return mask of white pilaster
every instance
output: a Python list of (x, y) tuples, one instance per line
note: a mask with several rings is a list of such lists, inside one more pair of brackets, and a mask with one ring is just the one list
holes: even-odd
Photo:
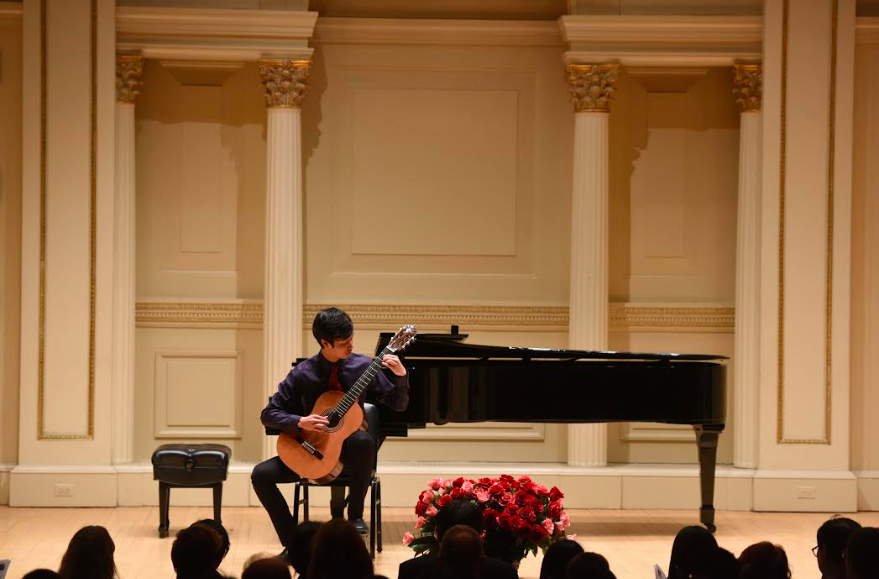
[[(278, 384), (290, 370), (291, 364), (301, 353), (303, 288), (302, 181), (301, 120), (300, 105), (304, 97), (310, 68), (310, 61), (260, 61), (260, 71), (266, 91), (268, 109), (267, 126), (267, 152), (266, 249), (263, 340), (264, 344), (264, 385), (267, 397), (276, 392)], [(266, 437), (263, 459), (275, 455), (275, 437)]]
[[(575, 128), (573, 194), (572, 198), (569, 347), (573, 349), (603, 350), (607, 348), (608, 287), (608, 190), (609, 94), (613, 89), (618, 69), (617, 65), (570, 65), (567, 72), (567, 79), (575, 108)], [(605, 466), (607, 462), (607, 426), (603, 424), (571, 425), (568, 429), (568, 464), (580, 466)]]
[(130, 463), (133, 457), (135, 322), (135, 166), (135, 99), (143, 67), (143, 58), (139, 56), (119, 56), (117, 58), (117, 98), (115, 108), (115, 168), (114, 241), (115, 247), (113, 269), (114, 281), (113, 304), (113, 378), (112, 382), (113, 396), (112, 434), (113, 438), (113, 464)]

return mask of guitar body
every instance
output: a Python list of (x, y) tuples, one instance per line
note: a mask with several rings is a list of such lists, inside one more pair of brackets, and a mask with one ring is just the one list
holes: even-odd
[(302, 477), (318, 484), (323, 484), (336, 478), (344, 467), (339, 459), (344, 441), (355, 431), (365, 427), (363, 411), (359, 404), (354, 403), (342, 417), (334, 416), (333, 410), (337, 403), (343, 398), (344, 394), (338, 391), (328, 391), (319, 397), (311, 413), (326, 416), (331, 420), (326, 432), (300, 430), (296, 436), (286, 432), (280, 435), (277, 442), (278, 455), (286, 466)]

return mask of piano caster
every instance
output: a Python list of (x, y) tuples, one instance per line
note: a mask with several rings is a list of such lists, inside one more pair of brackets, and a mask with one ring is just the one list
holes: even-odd
[(713, 534), (716, 530), (716, 525), (714, 524), (715, 512), (714, 508), (708, 507), (709, 508), (704, 507), (700, 509), (700, 519), (703, 524), (707, 529), (707, 530)]

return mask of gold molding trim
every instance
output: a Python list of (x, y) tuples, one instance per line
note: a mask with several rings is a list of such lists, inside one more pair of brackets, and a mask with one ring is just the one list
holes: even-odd
[(47, 189), (46, 184), (47, 152), (47, 0), (41, 0), (40, 5), (40, 201), (40, 259), (39, 304), (38, 385), (37, 440), (89, 440), (94, 438), (95, 345), (96, 319), (96, 265), (97, 141), (97, 0), (91, 0), (90, 55), (91, 71), (90, 94), (90, 304), (88, 402), (88, 433), (83, 435), (45, 434), (44, 429), (44, 402), (46, 267)]
[[(455, 323), (468, 331), (477, 329), (492, 330), (513, 329), (564, 332), (568, 330), (569, 317), (568, 306), (512, 306), (343, 304), (339, 306), (351, 315), (358, 327), (370, 329), (387, 329), (407, 323), (414, 323), (425, 329), (445, 329)], [(609, 326), (615, 331), (660, 332), (731, 333), (734, 329), (735, 314), (733, 307), (716, 305), (639, 305), (613, 302), (609, 307)], [(263, 322), (263, 308), (261, 302), (171, 302), (152, 301), (136, 303), (135, 318), (137, 327), (228, 328), (260, 329)], [(309, 327), (317, 311), (331, 304), (306, 304), (303, 308), (303, 325)]]
[(304, 100), (307, 91), (312, 65), (312, 60), (268, 59), (258, 60), (258, 71), (260, 76), (267, 108), (299, 108)]
[(116, 99), (118, 103), (134, 104), (140, 92), (138, 88), (143, 85), (142, 76), (145, 59), (142, 55), (122, 54), (116, 54), (116, 77), (115, 81), (116, 91)]
[(789, 439), (784, 436), (784, 356), (785, 270), (785, 216), (787, 75), (788, 39), (790, 0), (784, 0), (783, 7), (782, 38), (781, 81), (779, 188), (779, 250), (778, 363), (777, 444), (810, 444), (831, 445), (832, 421), (832, 329), (833, 235), (835, 116), (836, 74), (838, 22), (838, 0), (833, 0), (832, 6), (828, 138), (828, 198), (826, 266), (825, 357), (825, 434), (823, 439)]

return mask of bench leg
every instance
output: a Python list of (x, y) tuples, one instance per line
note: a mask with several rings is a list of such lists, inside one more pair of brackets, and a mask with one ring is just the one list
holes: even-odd
[(375, 525), (377, 536), (377, 551), (380, 553), (383, 547), (382, 540), (382, 517), (381, 494), (381, 480), (376, 476), (376, 493), (377, 497), (376, 504), (376, 521)]
[(159, 538), (167, 538), (169, 531), (169, 509), (170, 487), (167, 483), (159, 482), (159, 517), (160, 521), (159, 526)]
[(214, 520), (219, 523), (221, 523), (221, 514), (222, 492), (222, 482), (213, 485), (213, 502)]

